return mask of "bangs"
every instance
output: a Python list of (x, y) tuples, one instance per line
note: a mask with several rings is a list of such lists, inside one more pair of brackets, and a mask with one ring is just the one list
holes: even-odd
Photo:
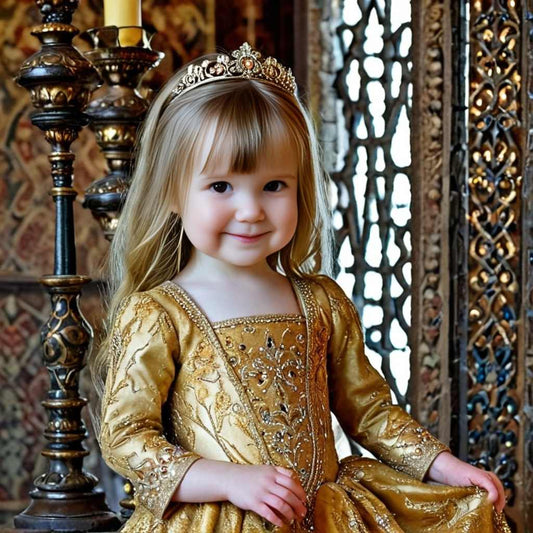
[(242, 90), (234, 90), (216, 99), (213, 106), (212, 113), (208, 113), (212, 126), (206, 129), (201, 171), (203, 173), (218, 173), (223, 172), (244, 174), (253, 172), (262, 160), (276, 157), (280, 147), (290, 145), (298, 152), (298, 161), (301, 161), (302, 153), (300, 136), (291, 121), (292, 117), (284, 111), (279, 102), (273, 101), (272, 95), (267, 96), (247, 82)]

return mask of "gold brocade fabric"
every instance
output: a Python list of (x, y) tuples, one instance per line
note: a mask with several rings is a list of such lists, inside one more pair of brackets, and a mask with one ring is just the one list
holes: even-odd
[[(193, 533), (332, 532), (509, 532), (503, 517), (495, 513), (481, 489), (430, 485), (420, 481), (438, 453), (447, 449), (400, 408), (391, 404), (389, 388), (365, 357), (361, 328), (357, 312), (342, 290), (329, 278), (317, 276), (291, 280), (303, 315), (272, 315), (232, 319), (212, 324), (183, 289), (170, 282), (145, 293), (133, 294), (121, 307), (112, 333), (112, 350), (103, 404), (101, 439), (103, 456), (112, 468), (132, 481), (136, 490), (136, 510), (122, 531), (126, 532)], [(308, 514), (303, 523), (277, 529), (252, 512), (242, 511), (228, 502), (193, 504), (171, 502), (171, 497), (189, 468), (198, 457), (247, 464), (274, 464), (292, 469), (298, 476), (308, 496)], [(345, 431), (373, 453), (380, 461), (349, 456), (339, 463), (334, 444), (330, 411), (334, 412)]]

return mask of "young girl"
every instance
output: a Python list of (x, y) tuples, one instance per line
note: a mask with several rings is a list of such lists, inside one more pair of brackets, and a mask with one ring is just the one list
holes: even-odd
[[(331, 264), (328, 185), (317, 158), (317, 145), (309, 119), (297, 98), (293, 75), (273, 58), (263, 59), (246, 44), (232, 54), (202, 58), (176, 74), (155, 99), (143, 131), (137, 167), (111, 250), (109, 276), (112, 290), (110, 332), (93, 364), (98, 386), (103, 390), (100, 440), (103, 456), (112, 468), (133, 482), (137, 508), (123, 530), (129, 532), (209, 533), (258, 532), (418, 532), (509, 531), (502, 514), (505, 493), (496, 476), (455, 459), (446, 447), (397, 406), (391, 404), (389, 387), (366, 359), (360, 322), (353, 304), (333, 280), (320, 274)], [(338, 462), (331, 425), (331, 410), (347, 433), (372, 452), (380, 461), (351, 456)]]

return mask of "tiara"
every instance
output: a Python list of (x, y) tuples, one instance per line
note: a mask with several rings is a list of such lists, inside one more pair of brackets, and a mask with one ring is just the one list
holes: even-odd
[(189, 65), (186, 72), (180, 79), (178, 84), (171, 92), (172, 99), (198, 86), (223, 79), (239, 78), (246, 79), (256, 79), (276, 85), (294, 95), (297, 89), (295, 79), (290, 68), (283, 67), (273, 56), (262, 60), (260, 52), (252, 48), (246, 41), (236, 50), (231, 53), (231, 57), (224, 54), (219, 55), (214, 59), (204, 59), (197, 63), (193, 63)]

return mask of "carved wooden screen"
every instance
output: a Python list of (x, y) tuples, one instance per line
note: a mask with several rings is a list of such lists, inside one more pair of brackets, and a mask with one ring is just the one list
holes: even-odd
[[(533, 51), (531, 0), (347, 0), (328, 3), (327, 17), (336, 20), (333, 53), (338, 72), (335, 82), (338, 123), (335, 145), (340, 151), (330, 165), (337, 190), (336, 223), (339, 251), (338, 280), (351, 294), (362, 315), (372, 361), (384, 374), (402, 405), (406, 405), (406, 380), (411, 372), (409, 399), (413, 413), (463, 459), (496, 472), (505, 485), (508, 502), (506, 512), (514, 531), (527, 531), (533, 515), (532, 357), (533, 349), (533, 239), (531, 169), (531, 127)], [(409, 333), (413, 357), (406, 340)]]
[(339, 281), (345, 289), (353, 284), (353, 298), (360, 312), (366, 335), (367, 353), (375, 366), (382, 371), (400, 404), (406, 406), (406, 392), (409, 375), (409, 359), (408, 332), (410, 323), (411, 247), (411, 209), (410, 175), (411, 169), (410, 127), (412, 91), (410, 50), (411, 46), (410, 0), (345, 0), (342, 11), (342, 19), (336, 30), (337, 44), (342, 54), (343, 64), (335, 83), (339, 99), (339, 123), (345, 126), (338, 139), (340, 147), (336, 172), (332, 173), (338, 195), (335, 220), (339, 253)]

